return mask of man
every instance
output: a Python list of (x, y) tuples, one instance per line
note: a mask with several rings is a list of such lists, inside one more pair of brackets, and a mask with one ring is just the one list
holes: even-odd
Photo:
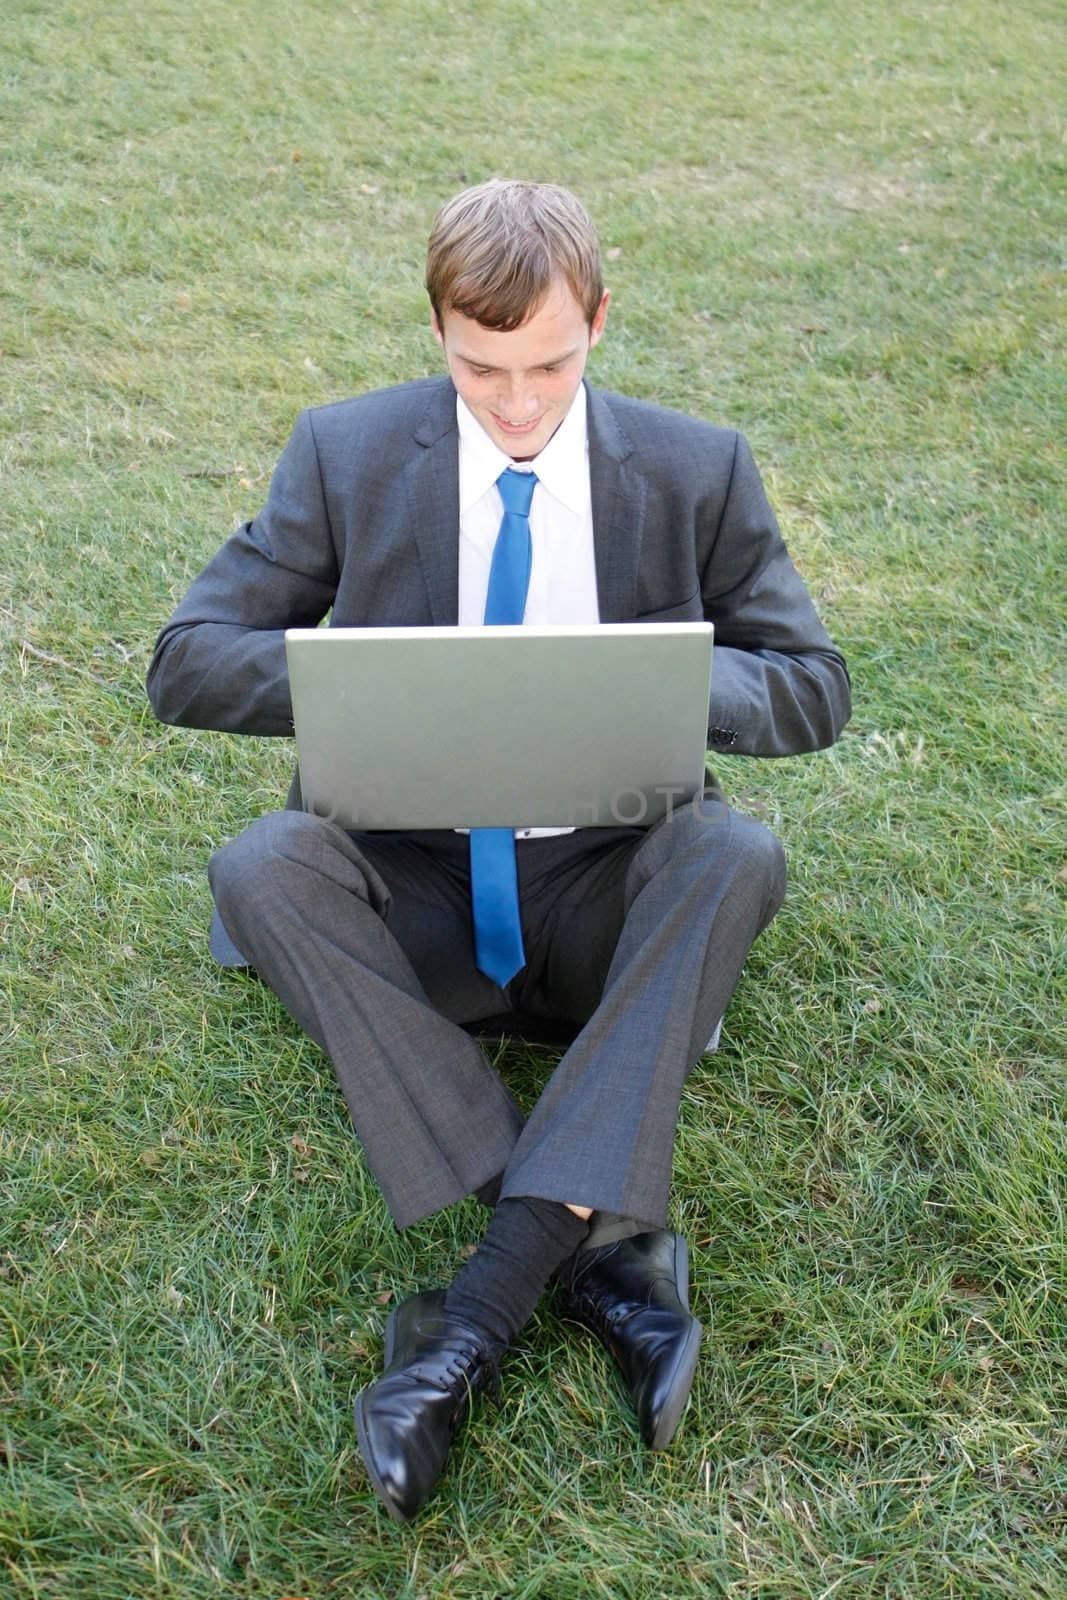
[[(656, 1450), (670, 1442), (690, 1390), (701, 1328), (688, 1311), (685, 1242), (665, 1229), (671, 1157), (682, 1084), (717, 1027), (751, 944), (773, 916), (785, 891), (782, 851), (766, 828), (729, 810), (716, 790), (653, 826), (549, 830), (352, 834), (301, 811), (297, 780), (287, 810), (264, 817), (211, 859), (217, 913), (212, 946), (225, 961), (251, 963), (333, 1061), (368, 1161), (400, 1228), (472, 1192), (495, 1207), (482, 1242), (448, 1287), (417, 1295), (393, 1312), (386, 1329), (385, 1374), (357, 1399), (359, 1450), (389, 1514), (409, 1521), (432, 1493), (457, 1430), (554, 1274), (563, 1280), (566, 1310), (601, 1336), (623, 1371), (645, 1441)], [(448, 373), (303, 414), (276, 470), (264, 512), (236, 532), (196, 581), (159, 638), (147, 680), (153, 707), (165, 722), (280, 736), (293, 730), (282, 632), (330, 616), (333, 625), (715, 621), (711, 745), (741, 753), (783, 756), (831, 744), (849, 715), (848, 677), (783, 546), (746, 444), (737, 434), (584, 385), (583, 370), (608, 316), (595, 230), (578, 200), (556, 186), (494, 180), (454, 197), (435, 218), (426, 262), (432, 324)], [(567, 1023), (575, 1035), (525, 1122), (467, 1027), (500, 1014)]]

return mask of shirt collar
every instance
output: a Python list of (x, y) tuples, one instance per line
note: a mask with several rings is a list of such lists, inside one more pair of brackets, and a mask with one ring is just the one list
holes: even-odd
[[(589, 487), (586, 390), (581, 383), (566, 416), (544, 449), (528, 464), (548, 493), (578, 515), (584, 515), (589, 503)], [(457, 393), (457, 420), (459, 435), (459, 507), (461, 516), (482, 498), (506, 468), (516, 464), (490, 438), (462, 399)]]

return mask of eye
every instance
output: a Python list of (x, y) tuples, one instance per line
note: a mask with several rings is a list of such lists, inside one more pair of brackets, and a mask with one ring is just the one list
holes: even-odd
[(480, 367), (476, 366), (471, 369), (474, 376), (478, 378), (485, 378), (491, 376), (495, 369), (487, 367)]
[(555, 375), (560, 369), (560, 364), (558, 363), (551, 364), (542, 366), (540, 370), (546, 375)]

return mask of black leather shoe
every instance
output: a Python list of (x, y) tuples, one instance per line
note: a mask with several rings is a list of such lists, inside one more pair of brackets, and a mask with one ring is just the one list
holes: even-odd
[(688, 1248), (681, 1235), (655, 1230), (587, 1251), (579, 1251), (559, 1274), (564, 1287), (564, 1314), (594, 1332), (617, 1362), (629, 1388), (644, 1443), (653, 1450), (663, 1450), (672, 1440), (692, 1386), (702, 1329), (688, 1309)]
[(438, 1481), (454, 1437), (466, 1419), (475, 1396), (495, 1377), (498, 1357), (476, 1330), (448, 1315), (443, 1309), (444, 1289), (413, 1296), (391, 1312), (386, 1325), (383, 1376), (356, 1396), (355, 1415), (359, 1450), (374, 1487), (389, 1514), (401, 1523), (414, 1519), (422, 1509)]

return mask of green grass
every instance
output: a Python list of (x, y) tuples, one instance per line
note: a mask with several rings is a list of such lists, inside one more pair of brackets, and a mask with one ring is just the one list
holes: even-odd
[[(17, 1600), (250, 1600), (727, 1597), (731, 1600), (1063, 1600), (1067, 1587), (1063, 868), (1063, 8), (1053, 4), (634, 3), (172, 0), (9, 0), (3, 28), (0, 591), (4, 999), (0, 1093), (0, 1588)], [(708, 1328), (693, 1406), (671, 1453), (643, 1453), (603, 1353), (544, 1307), (505, 1372), (502, 1409), (478, 1412), (425, 1518), (401, 1530), (378, 1510), (355, 1453), (349, 1402), (374, 1371), (388, 1299), (445, 1277), (482, 1224), (472, 1203), (397, 1237), (361, 1162), (329, 1066), (256, 982), (215, 970), (204, 946), (206, 853), (285, 793), (287, 747), (159, 727), (142, 698), (150, 642), (188, 580), (236, 523), (254, 512), (298, 408), (438, 368), (420, 287), (423, 239), (442, 198), (494, 172), (556, 178), (582, 193), (600, 223), (615, 301), (593, 379), (746, 429), (790, 543), (855, 674), (856, 716), (836, 750), (806, 761), (719, 763), (733, 797), (777, 827), (791, 854), (791, 898), (750, 959), (719, 1051), (689, 1080), (676, 1164), (676, 1220), (693, 1242), (695, 1307)], [(515, 1048), (499, 1064), (532, 1095), (547, 1061)]]

